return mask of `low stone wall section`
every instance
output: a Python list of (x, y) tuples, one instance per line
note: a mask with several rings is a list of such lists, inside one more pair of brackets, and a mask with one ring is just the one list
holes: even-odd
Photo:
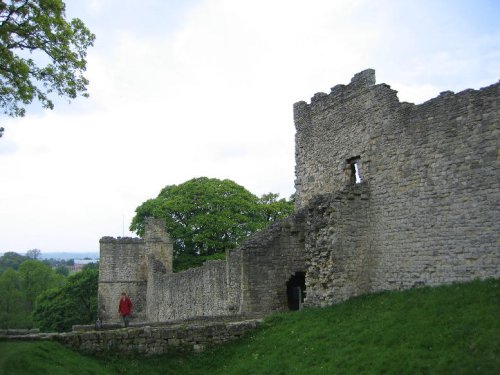
[(40, 330), (37, 328), (33, 329), (4, 329), (0, 330), (0, 337), (17, 336), (29, 335), (38, 334), (40, 333)]
[(13, 335), (0, 335), (0, 339), (33, 341), (40, 340), (54, 340), (74, 350), (92, 354), (103, 354), (111, 352), (118, 352), (122, 354), (138, 354), (149, 355), (162, 354), (179, 350), (199, 352), (204, 350), (207, 346), (220, 344), (241, 338), (245, 333), (256, 328), (261, 324), (262, 320), (256, 319), (237, 322), (216, 322), (192, 324), (181, 324), (173, 326), (152, 326), (132, 327), (113, 330), (72, 332), (66, 333), (44, 333)]

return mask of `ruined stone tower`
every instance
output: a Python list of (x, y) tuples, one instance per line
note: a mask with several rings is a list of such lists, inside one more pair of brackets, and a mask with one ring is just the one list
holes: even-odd
[(375, 71), (370, 69), (355, 75), (349, 85), (336, 85), (329, 94), (316, 93), (310, 103), (300, 102), (294, 105), (296, 131), (296, 207), (308, 211), (306, 232), (307, 274), (307, 305), (326, 305), (342, 301), (352, 296), (379, 290), (400, 289), (421, 285), (432, 285), (490, 277), (500, 277), (500, 173), (500, 83), (478, 90), (466, 90), (457, 94), (446, 92), (420, 105), (399, 102), (396, 92), (387, 85), (375, 83)]
[(98, 296), (98, 315), (104, 321), (119, 321), (118, 304), (121, 292), (129, 294), (133, 302), (133, 312), (135, 320), (146, 320), (147, 293), (148, 259), (153, 256), (160, 261), (166, 271), (172, 272), (173, 243), (164, 229), (164, 224), (161, 220), (147, 219), (145, 226), (145, 239), (133, 238), (119, 238), (105, 237), (101, 238), (100, 243), (99, 287)]

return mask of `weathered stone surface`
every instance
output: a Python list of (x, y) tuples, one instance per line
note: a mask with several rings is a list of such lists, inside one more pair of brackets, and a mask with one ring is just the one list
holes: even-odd
[(207, 346), (237, 339), (243, 334), (258, 327), (262, 320), (257, 319), (253, 320), (227, 323), (219, 322), (210, 322), (203, 325), (198, 324), (178, 326), (174, 328), (167, 326), (150, 326), (104, 331), (97, 331), (62, 333), (37, 333), (17, 335), (4, 335), (3, 339), (14, 340), (28, 340), (32, 341), (45, 340), (55, 340), (73, 349), (90, 353), (120, 352), (124, 354), (131, 353), (140, 353), (148, 355), (167, 353), (170, 348), (177, 348), (181, 347), (185, 350), (191, 350), (195, 352), (203, 351)]
[(119, 298), (122, 292), (128, 293), (134, 303), (132, 320), (146, 321), (148, 258), (154, 257), (162, 265), (163, 269), (172, 272), (172, 241), (163, 228), (164, 224), (160, 220), (148, 219), (147, 224), (147, 234), (145, 239), (131, 238), (121, 238), (103, 237), (100, 241), (100, 260), (98, 302), (98, 310), (99, 318), (104, 322), (118, 322), (120, 318), (118, 311)]
[[(500, 105), (500, 83), (478, 90), (466, 90), (457, 94), (446, 92), (420, 105), (399, 102), (395, 91), (385, 84), (375, 86), (375, 74), (372, 69), (356, 75), (348, 86), (336, 86), (330, 95), (315, 95), (310, 104), (303, 102), (295, 103), (296, 145), (296, 206), (307, 211), (306, 237), (307, 269), (306, 282), (307, 290), (306, 305), (322, 306), (342, 301), (352, 296), (373, 291), (465, 281), (477, 278), (500, 277), (499, 221)], [(354, 182), (351, 163), (356, 160), (363, 181), (358, 184)]]
[(28, 335), (37, 334), (40, 332), (39, 329), (1, 329), (0, 332), (0, 337), (7, 336), (15, 336)]
[(204, 350), (207, 346), (237, 339), (246, 332), (256, 328), (263, 320), (257, 319), (245, 321), (224, 323), (220, 322), (210, 322), (203, 324), (196, 323), (191, 325), (177, 325), (177, 327), (165, 326), (147, 326), (117, 329), (106, 331), (71, 332), (63, 333), (36, 333), (15, 335), (4, 334), (3, 339), (31, 341), (46, 340), (55, 340), (75, 350), (92, 353), (104, 353), (110, 351), (118, 351), (125, 354), (130, 353), (140, 353), (148, 355), (167, 353), (169, 349), (181, 347), (186, 350), (191, 350), (197, 352)]

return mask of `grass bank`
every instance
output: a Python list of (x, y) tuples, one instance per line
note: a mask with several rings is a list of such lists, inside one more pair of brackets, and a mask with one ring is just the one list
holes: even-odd
[(0, 373), (7, 374), (144, 374), (382, 374), (500, 374), (500, 280), (488, 280), (433, 288), (422, 288), (401, 292), (390, 292), (359, 297), (342, 304), (322, 309), (310, 309), (268, 317), (261, 328), (240, 341), (211, 349), (198, 355), (181, 353), (150, 358), (131, 358), (115, 356), (106, 358), (86, 357), (50, 342), (38, 343), (0, 343)]

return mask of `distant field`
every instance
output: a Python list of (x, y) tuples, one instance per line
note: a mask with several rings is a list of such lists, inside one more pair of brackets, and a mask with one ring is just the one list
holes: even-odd
[(390, 292), (356, 298), (342, 304), (322, 309), (308, 309), (296, 312), (273, 315), (267, 319), (262, 327), (238, 342), (213, 348), (201, 354), (187, 354), (179, 353), (148, 358), (121, 357), (117, 354), (103, 358), (86, 357), (51, 342), (0, 342), (0, 374), (250, 374), (473, 374), (500, 374), (500, 279), (434, 288), (421, 288), (403, 292)]

